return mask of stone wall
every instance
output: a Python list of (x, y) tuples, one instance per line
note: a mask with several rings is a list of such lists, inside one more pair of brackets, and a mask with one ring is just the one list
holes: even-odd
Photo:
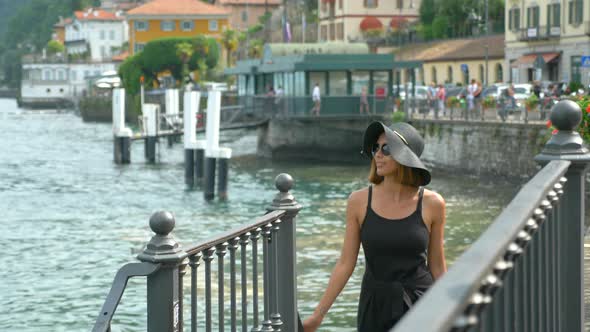
[(431, 121), (422, 120), (412, 123), (422, 134), (425, 139), (425, 149), (422, 156), (427, 165), (453, 172), (463, 172), (474, 175), (514, 177), (529, 177), (537, 172), (538, 168), (534, 158), (540, 151), (551, 135), (545, 125), (539, 124), (466, 122)]
[[(538, 168), (533, 158), (541, 151), (550, 134), (544, 124), (499, 123), (423, 120), (411, 122), (422, 134), (426, 141), (423, 159), (429, 167), (454, 172), (461, 172), (472, 175), (515, 177), (528, 177), (534, 174)], [(283, 119), (272, 119), (268, 124), (259, 129), (258, 154), (273, 159), (301, 159), (355, 163), (367, 163), (367, 159), (361, 157), (362, 135), (369, 123), (376, 120), (385, 121), (390, 119), (375, 116), (364, 118), (357, 117), (332, 119), (307, 117)]]

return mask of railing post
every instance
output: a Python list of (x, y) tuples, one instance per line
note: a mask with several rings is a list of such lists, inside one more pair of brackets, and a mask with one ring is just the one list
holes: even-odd
[(175, 219), (171, 212), (161, 211), (153, 214), (150, 220), (150, 227), (155, 234), (147, 245), (145, 250), (136, 257), (142, 262), (162, 263), (161, 269), (147, 278), (147, 290), (148, 332), (169, 331), (173, 332), (182, 331), (182, 299), (181, 278), (183, 269), (186, 265), (184, 261), (185, 255), (180, 246), (170, 234), (175, 227)]
[(277, 287), (279, 291), (278, 307), (283, 324), (282, 331), (297, 331), (297, 293), (296, 270), (296, 216), (302, 207), (289, 192), (293, 185), (293, 179), (289, 174), (281, 173), (275, 179), (275, 185), (279, 192), (275, 197), (271, 205), (267, 207), (267, 211), (283, 210), (287, 212), (281, 219), (281, 226), (278, 232), (278, 251), (277, 253), (279, 261)]
[(570, 100), (563, 100), (553, 107), (550, 116), (551, 121), (558, 130), (557, 134), (552, 136), (541, 153), (534, 159), (543, 166), (551, 160), (568, 160), (572, 162), (565, 176), (567, 180), (564, 187), (564, 198), (560, 204), (560, 214), (555, 221), (563, 234), (558, 241), (560, 256), (561, 270), (556, 272), (561, 274), (561, 283), (568, 286), (558, 288), (561, 293), (560, 300), (558, 304), (563, 331), (581, 331), (584, 327), (584, 227), (585, 212), (584, 195), (586, 173), (590, 162), (590, 153), (576, 129), (581, 120), (582, 114), (578, 104)]

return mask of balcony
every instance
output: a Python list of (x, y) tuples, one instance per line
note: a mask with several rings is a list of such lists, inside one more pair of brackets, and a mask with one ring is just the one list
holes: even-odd
[(528, 42), (544, 40), (560, 38), (561, 36), (561, 26), (537, 26), (539, 27), (522, 28), (520, 31), (519, 41), (526, 41)]

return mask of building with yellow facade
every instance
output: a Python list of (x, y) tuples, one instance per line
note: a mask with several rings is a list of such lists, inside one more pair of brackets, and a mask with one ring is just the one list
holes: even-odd
[(131, 10), (127, 12), (127, 19), (129, 23), (129, 47), (131, 55), (143, 49), (146, 43), (159, 38), (172, 37), (190, 37), (200, 35), (205, 35), (211, 37), (220, 37), (222, 32), (228, 25), (229, 13), (226, 9), (197, 0), (154, 0)]
[(412, 22), (418, 19), (418, 12), (422, 0), (318, 0), (319, 36), (318, 41), (338, 41), (357, 42), (365, 40), (364, 33), (368, 30), (377, 29), (384, 32), (397, 30), (406, 28)]
[[(422, 84), (429, 84), (433, 82), (440, 84), (465, 84), (473, 78), (485, 85), (486, 79), (486, 70), (485, 51), (487, 46), (488, 51), (487, 72), (488, 84), (506, 82), (506, 77), (504, 59), (504, 35), (494, 35), (489, 37), (447, 40), (435, 42), (408, 45), (393, 53), (396, 61), (406, 61), (410, 60), (423, 61), (423, 66), (416, 72), (416, 81)], [(410, 73), (406, 70), (401, 73), (401, 82), (410, 82)]]
[[(529, 82), (533, 80), (554, 81), (573, 81), (585, 84), (590, 84), (590, 0), (507, 0), (505, 6), (505, 23), (506, 65), (510, 68), (509, 79), (516, 83)], [(588, 63), (581, 63), (584, 58)]]

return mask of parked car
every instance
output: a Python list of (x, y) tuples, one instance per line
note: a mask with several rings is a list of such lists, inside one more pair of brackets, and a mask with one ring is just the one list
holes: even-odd
[(507, 88), (507, 84), (499, 83), (495, 83), (484, 88), (481, 95), (482, 98), (492, 97), (497, 100), (501, 91), (501, 89)]

